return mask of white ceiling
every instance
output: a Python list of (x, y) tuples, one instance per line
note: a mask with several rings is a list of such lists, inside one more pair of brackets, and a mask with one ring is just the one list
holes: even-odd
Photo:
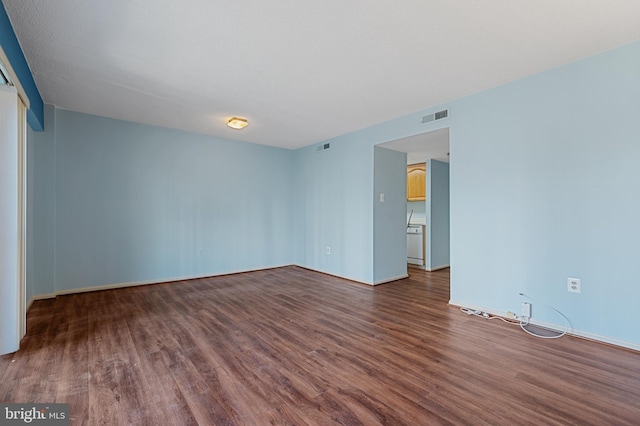
[[(248, 0), (226, 1), (204, 0), (2, 0), (45, 102), (65, 109), (291, 149), (305, 146), (457, 98), (640, 39), (640, 1), (636, 0), (439, 0), (322, 0)], [(225, 127), (226, 119), (236, 115), (248, 118), (250, 125), (240, 132)]]

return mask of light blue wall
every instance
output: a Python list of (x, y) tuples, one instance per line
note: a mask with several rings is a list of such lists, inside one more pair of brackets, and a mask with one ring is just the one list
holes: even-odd
[[(446, 127), (449, 119), (422, 125), (422, 116), (438, 111), (437, 106), (332, 139), (322, 143), (299, 149), (294, 152), (294, 229), (295, 263), (307, 268), (370, 284), (392, 277), (377, 276), (374, 281), (374, 265), (373, 214), (374, 145)], [(406, 215), (399, 218), (401, 225), (395, 224), (389, 226), (402, 226), (406, 233)], [(323, 143), (330, 143), (330, 150), (316, 151)], [(332, 255), (325, 255), (325, 246), (332, 246)], [(406, 163), (401, 168), (406, 174)], [(380, 240), (375, 244), (384, 244)]]
[(428, 255), (425, 260), (426, 268), (430, 270), (437, 269), (448, 266), (450, 262), (450, 206), (449, 183), (449, 164), (435, 160), (428, 160), (426, 165), (427, 171), (427, 196), (426, 203), (428, 212), (429, 211), (427, 223), (427, 243), (428, 247), (427, 251)]
[[(353, 139), (349, 141), (329, 141), (330, 149), (318, 151), (316, 144), (294, 151), (294, 172), (292, 176), (294, 184), (294, 260), (297, 265), (367, 283), (373, 283), (373, 147), (368, 146), (367, 141)], [(326, 247), (331, 247), (331, 254), (326, 255)]]
[(27, 302), (35, 295), (49, 295), (54, 293), (54, 201), (55, 187), (54, 158), (55, 149), (54, 126), (54, 108), (46, 104), (45, 109), (45, 132), (38, 132), (28, 129), (27, 138), (27, 249), (26, 280)]
[(0, 44), (8, 59), (13, 70), (17, 76), (30, 101), (30, 109), (27, 110), (27, 120), (31, 128), (39, 131), (43, 130), (44, 120), (44, 107), (42, 99), (17, 39), (3, 4), (0, 1)]
[(55, 121), (55, 291), (113, 284), (162, 280), (180, 277), (213, 275), (291, 264), (292, 183), (292, 151), (221, 139), (56, 109)]
[[(374, 229), (374, 284), (407, 276), (407, 259), (406, 226), (404, 222), (406, 215), (406, 153), (391, 150), (375, 146), (374, 151), (374, 193), (373, 197)], [(380, 202), (380, 194), (384, 194), (384, 201)]]
[[(533, 302), (533, 318), (563, 326), (563, 321), (540, 304), (551, 304), (570, 319), (575, 330), (585, 335), (615, 342), (629, 342), (640, 348), (639, 320), (640, 280), (638, 269), (638, 243), (640, 239), (640, 122), (638, 118), (640, 95), (640, 43), (633, 44), (456, 101), (451, 136), (451, 256), (452, 262), (451, 299), (455, 304), (481, 306), (498, 311), (519, 310), (520, 291), (538, 300)], [(567, 293), (566, 277), (582, 278), (582, 294)]]

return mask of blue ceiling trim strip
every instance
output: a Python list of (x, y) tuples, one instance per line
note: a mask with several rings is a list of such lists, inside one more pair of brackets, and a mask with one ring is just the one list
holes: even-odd
[(3, 4), (0, 1), (0, 45), (9, 59), (10, 63), (29, 99), (30, 104), (30, 108), (27, 112), (27, 122), (33, 130), (40, 131), (44, 130), (44, 108), (43, 101), (34, 80), (26, 60), (18, 42)]

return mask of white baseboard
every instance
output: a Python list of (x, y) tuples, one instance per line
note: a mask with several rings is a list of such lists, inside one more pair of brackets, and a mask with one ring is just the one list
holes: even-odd
[(425, 270), (431, 272), (442, 269), (448, 268), (451, 266), (448, 264), (444, 265), (442, 265), (434, 267), (429, 268), (425, 268)]
[(94, 286), (72, 289), (59, 290), (52, 294), (45, 294), (33, 296), (30, 303), (36, 300), (55, 298), (56, 296), (73, 294), (87, 292), (106, 290), (147, 285), (157, 284), (206, 278), (250, 272), (280, 268), (292, 265), (277, 265), (275, 266), (249, 270), (241, 270), (215, 274), (209, 274), (188, 276), (164, 278), (160, 279), (121, 283), (117, 283)]
[(403, 274), (398, 276), (382, 280), (376, 281), (372, 284), (375, 285), (377, 285), (386, 283), (403, 279), (408, 277), (410, 275), (406, 274)]
[[(636, 351), (640, 351), (640, 344), (635, 343), (596, 334), (573, 329), (567, 331), (567, 334), (586, 339), (634, 350)], [(449, 305), (486, 312), (491, 315), (507, 318), (507, 313), (480, 306), (457, 302), (453, 300), (449, 300)], [(559, 332), (565, 332), (565, 327), (559, 325), (531, 319), (530, 324), (542, 327)]]
[(42, 300), (54, 298), (56, 297), (56, 294), (54, 293), (50, 293), (52, 294), (46, 294), (36, 295), (32, 296), (31, 301), (31, 302), (39, 300)]
[(295, 266), (315, 272), (321, 273), (330, 276), (362, 284), (370, 285), (372, 286), (376, 284), (368, 281), (364, 281), (360, 279), (347, 276), (341, 276), (324, 270), (296, 264)]
[(166, 283), (170, 282), (206, 278), (211, 275), (205, 275), (203, 276), (194, 276), (169, 278), (165, 279), (130, 282), (109, 284), (75, 289), (68, 289), (56, 291), (56, 296), (73, 294), (96, 291), (106, 290), (138, 286), (156, 284)]
[(418, 269), (424, 270), (428, 272), (431, 272), (443, 269), (449, 268), (450, 266), (449, 264), (443, 265), (438, 266), (429, 268), (424, 265), (420, 265), (408, 263), (408, 267)]
[(605, 336), (601, 336), (596, 334), (575, 330), (570, 333), (570, 334), (586, 339), (600, 342), (622, 347), (640, 352), (640, 344), (636, 344), (629, 342)]
[(51, 293), (53, 294), (45, 294), (35, 295), (31, 297), (27, 304), (26, 311), (30, 310), (29, 309), (35, 301), (42, 300), (51, 299), (56, 297), (56, 294)]
[(301, 268), (320, 273), (334, 277), (351, 281), (362, 284), (373, 286), (390, 282), (395, 281), (406, 278), (410, 275), (404, 274), (393, 277), (386, 279), (381, 280), (372, 282), (359, 279), (347, 276), (341, 276), (322, 270), (300, 265), (294, 265)]
[(256, 269), (232, 271), (223, 273), (187, 276), (165, 278), (161, 279), (109, 284), (86, 287), (74, 289), (69, 289), (59, 290), (52, 294), (46, 294), (33, 296), (31, 303), (36, 300), (54, 298), (60, 295), (66, 295), (79, 293), (97, 291), (115, 289), (145, 285), (159, 284), (178, 281), (182, 281), (206, 278), (250, 272), (279, 268), (289, 266), (298, 266), (309, 270), (364, 284), (372, 286), (402, 279), (407, 278), (409, 274), (405, 274), (390, 278), (373, 282), (369, 282), (346, 276), (339, 276), (328, 272), (299, 265), (294, 265), (289, 264), (285, 265), (279, 265)]

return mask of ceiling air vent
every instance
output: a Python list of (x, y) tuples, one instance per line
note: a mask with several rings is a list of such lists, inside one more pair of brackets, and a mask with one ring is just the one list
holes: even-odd
[(433, 121), (443, 119), (448, 117), (448, 110), (444, 110), (431, 114), (424, 116), (423, 117), (421, 122), (424, 124)]

